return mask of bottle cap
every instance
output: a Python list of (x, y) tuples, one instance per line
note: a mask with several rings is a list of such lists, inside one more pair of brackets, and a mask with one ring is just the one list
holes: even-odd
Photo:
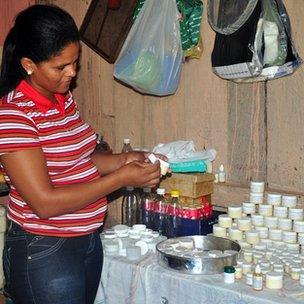
[(224, 172), (224, 165), (222, 163), (219, 168), (220, 173), (221, 172)]
[(125, 138), (124, 140), (123, 138), (123, 143), (126, 144), (130, 144), (130, 139), (129, 138)]
[(179, 194), (179, 190), (172, 190), (170, 193), (172, 197), (179, 197), (180, 193)]
[(157, 194), (162, 195), (166, 194), (165, 193), (165, 189), (163, 188), (159, 188), (156, 190)]
[(234, 273), (235, 271), (235, 270), (234, 266), (225, 266), (224, 268), (224, 272), (227, 273)]
[(259, 264), (255, 267), (255, 273), (261, 274), (259, 273), (261, 273), (261, 268)]

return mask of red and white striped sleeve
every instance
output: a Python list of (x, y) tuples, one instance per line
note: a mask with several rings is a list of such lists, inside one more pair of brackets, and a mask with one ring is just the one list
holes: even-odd
[(0, 105), (0, 155), (4, 154), (8, 152), (12, 152), (27, 149), (41, 147), (40, 143), (37, 129), (33, 120), (15, 106), (5, 104), (7, 105)]

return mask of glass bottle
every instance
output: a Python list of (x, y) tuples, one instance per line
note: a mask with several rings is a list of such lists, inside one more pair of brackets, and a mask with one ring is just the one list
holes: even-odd
[(138, 221), (139, 206), (137, 197), (134, 192), (134, 187), (130, 187), (128, 186), (123, 197), (122, 202), (121, 208), (122, 212), (121, 216), (122, 220), (122, 224), (126, 225), (130, 227), (139, 222)]
[(152, 229), (153, 223), (152, 218), (153, 220), (154, 204), (155, 197), (151, 190), (151, 188), (143, 188), (143, 192), (141, 197), (140, 210), (140, 223), (146, 225), (147, 228)]
[(167, 237), (170, 238), (176, 237), (179, 235), (180, 223), (181, 220), (180, 215), (180, 207), (179, 194), (179, 190), (172, 190), (171, 193), (171, 198), (170, 203), (168, 207), (168, 211), (169, 219), (167, 229), (168, 227), (167, 233)]
[(131, 146), (130, 139), (126, 138), (122, 140), (124, 141), (123, 142), (122, 153), (127, 153), (133, 151), (132, 147)]
[(157, 193), (154, 205), (154, 219), (153, 221), (154, 225), (153, 230), (158, 231), (160, 235), (165, 235), (167, 234), (166, 230), (167, 224), (168, 201), (165, 197), (165, 189), (163, 188), (158, 188), (156, 192)]

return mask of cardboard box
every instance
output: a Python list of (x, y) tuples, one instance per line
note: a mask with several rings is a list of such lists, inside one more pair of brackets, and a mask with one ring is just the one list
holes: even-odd
[(193, 199), (192, 201), (196, 201), (200, 200), (202, 196), (206, 196), (213, 193), (213, 187), (214, 175), (209, 173), (173, 173), (169, 176), (167, 176), (161, 181), (160, 186), (161, 188), (165, 188), (166, 192), (170, 194), (171, 190), (180, 190), (180, 196), (185, 197)]

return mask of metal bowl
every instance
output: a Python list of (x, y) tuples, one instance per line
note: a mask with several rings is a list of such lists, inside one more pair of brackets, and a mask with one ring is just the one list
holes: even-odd
[[(157, 258), (160, 265), (169, 269), (188, 274), (211, 274), (222, 273), (225, 265), (226, 266), (236, 265), (238, 254), (241, 248), (236, 242), (224, 238), (216, 237), (210, 235), (204, 236), (197, 235), (197, 236), (180, 237), (176, 238), (168, 239), (159, 243), (156, 247), (157, 251)], [(181, 242), (193, 240), (193, 248), (180, 254), (174, 250), (170, 250), (174, 244), (175, 245)], [(231, 252), (214, 257), (209, 256), (211, 250), (218, 250), (223, 252), (226, 250), (233, 250)]]

